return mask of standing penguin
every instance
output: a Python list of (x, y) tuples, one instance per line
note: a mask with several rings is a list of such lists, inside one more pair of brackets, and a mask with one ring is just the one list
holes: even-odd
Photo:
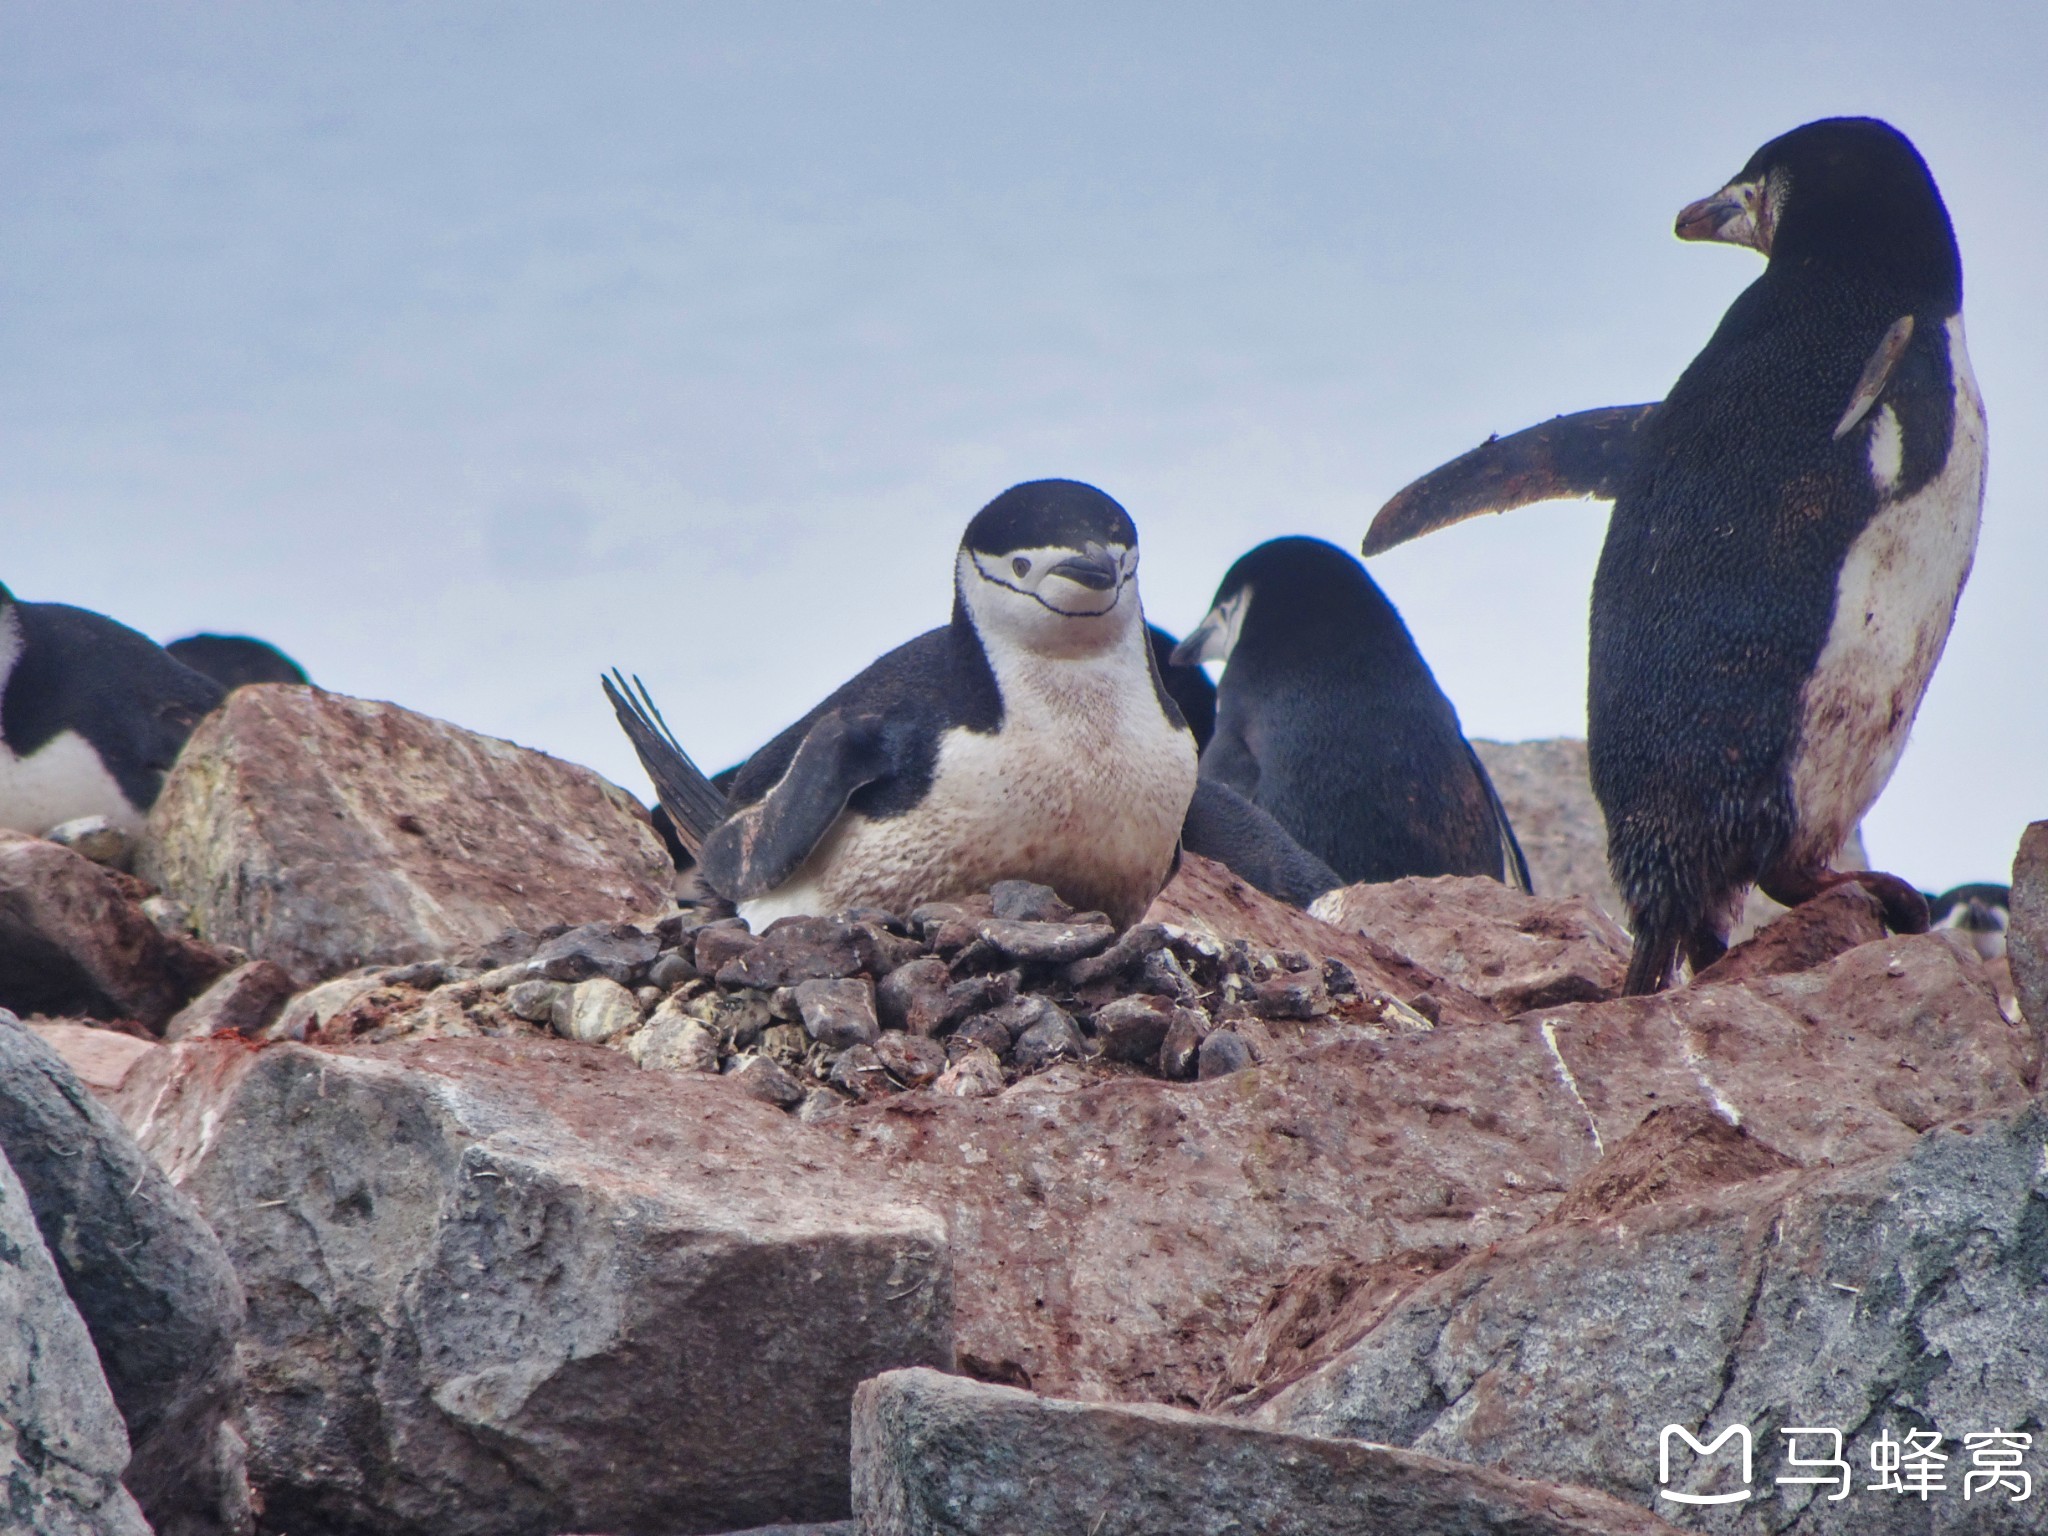
[(1925, 899), (1895, 876), (1830, 868), (1839, 848), (1889, 780), (1948, 633), (1975, 548), (1985, 475), (1985, 417), (1964, 346), (1961, 264), (1945, 205), (1923, 160), (1903, 134), (1874, 119), (1811, 122), (1763, 145), (1730, 184), (1679, 213), (1678, 236), (1752, 246), (1769, 261), (1642, 429), (1640, 451), (1619, 490), (1592, 592), (1588, 745), (1594, 788), (1608, 820), (1610, 860), (1634, 921), (1629, 992), (1652, 992), (1671, 981), (1681, 947), (1696, 970), (1718, 957), (1749, 885), (1790, 906), (1846, 879), (1869, 885), (1901, 931), (1927, 927)]
[(1175, 653), (1176, 662), (1222, 661), (1215, 735), (1201, 757), (1201, 777), (1226, 784), (1264, 811), (1347, 882), (1392, 880), (1412, 875), (1486, 875), (1528, 889), (1527, 865), (1489, 779), (1398, 613), (1359, 562), (1333, 545), (1313, 538), (1287, 537), (1264, 543), (1240, 558), (1223, 578), (1209, 614)]
[(100, 814), (130, 833), (137, 831), (192, 728), (225, 697), (219, 684), (178, 662), (148, 638), (100, 614), (62, 604), (20, 602), (0, 585), (0, 826), (40, 836), (52, 827), (76, 818)]
[(706, 881), (757, 929), (781, 916), (876, 907), (899, 912), (1017, 878), (1050, 885), (1075, 906), (1101, 909), (1121, 925), (1136, 921), (1170, 875), (1197, 773), (1195, 741), (1158, 678), (1136, 587), (1137, 533), (1125, 510), (1098, 489), (1069, 480), (1020, 484), (991, 501), (969, 524), (955, 559), (953, 620), (887, 653), (747, 760), (726, 798), (615, 692), (613, 702)]

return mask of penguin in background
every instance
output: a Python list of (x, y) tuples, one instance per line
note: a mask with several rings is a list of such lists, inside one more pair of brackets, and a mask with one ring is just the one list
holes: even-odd
[(1356, 559), (1318, 538), (1290, 537), (1267, 541), (1240, 558), (1223, 578), (1209, 614), (1173, 654), (1177, 662), (1222, 662), (1214, 737), (1201, 757), (1201, 778), (1227, 786), (1277, 821), (1293, 839), (1348, 883), (1444, 874), (1483, 875), (1529, 890), (1528, 867), (1492, 784), (1397, 611)]
[(21, 602), (0, 585), (0, 826), (36, 835), (75, 818), (101, 814), (128, 833), (137, 832), (191, 731), (225, 696), (219, 684), (175, 660), (152, 640), (101, 614), (61, 604)]
[(210, 677), (227, 690), (261, 683), (310, 684), (310, 679), (302, 667), (273, 644), (250, 636), (199, 633), (166, 643), (165, 650), (183, 664)]
[(955, 558), (953, 619), (886, 654), (751, 756), (724, 796), (651, 721), (652, 705), (605, 686), (703, 880), (757, 930), (780, 917), (871, 907), (900, 912), (1018, 878), (1050, 885), (1074, 906), (1102, 910), (1121, 926), (1136, 922), (1172, 872), (1196, 777), (1195, 740), (1158, 676), (1137, 591), (1138, 533), (1124, 508), (1097, 489), (1074, 481), (1046, 480), (1018, 485), (994, 499), (970, 521)]
[(1572, 494), (1615, 500), (1592, 595), (1587, 734), (1593, 785), (1609, 826), (1609, 857), (1636, 940), (1625, 989), (1639, 995), (1672, 984), (1682, 955), (1696, 972), (1719, 956), (1750, 885), (1791, 906), (1849, 879), (1869, 887), (1899, 932), (1928, 927), (1926, 898), (1897, 876), (1831, 865), (1890, 777), (1944, 645), (1974, 556), (1986, 466), (1985, 416), (1963, 336), (1961, 262), (1947, 210), (1927, 165), (1906, 136), (1875, 118), (1832, 118), (1806, 124), (1766, 143), (1727, 185), (1679, 212), (1678, 238), (1749, 246), (1767, 261), (1663, 402), (1577, 413), (1486, 444), (1401, 491), (1374, 519), (1367, 554), (1476, 514)]
[(1987, 960), (1999, 959), (2006, 954), (2010, 913), (2011, 887), (1996, 883), (1972, 883), (1955, 887), (1938, 895), (1923, 893), (1929, 907), (1931, 926), (1936, 929), (1952, 929), (1965, 935), (1980, 957)]

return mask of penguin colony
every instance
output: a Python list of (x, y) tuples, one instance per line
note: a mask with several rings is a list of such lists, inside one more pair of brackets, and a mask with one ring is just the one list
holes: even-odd
[[(1974, 551), (1985, 471), (1985, 418), (1964, 345), (1960, 260), (1946, 210), (1928, 168), (1903, 134), (1873, 119), (1824, 119), (1772, 139), (1721, 189), (1679, 212), (1678, 237), (1752, 247), (1767, 263), (1662, 402), (1579, 413), (1488, 444), (1410, 486), (1380, 511), (1366, 554), (1470, 516), (1567, 494), (1614, 501), (1592, 594), (1587, 736), (1594, 788), (1608, 822), (1610, 861), (1636, 937), (1627, 990), (1651, 992), (1716, 959), (1751, 885), (1790, 905), (1849, 879), (1869, 886), (1898, 930), (1926, 928), (1930, 902), (1897, 877), (1831, 865), (1891, 775), (1943, 647)], [(656, 788), (672, 851), (757, 929), (783, 916), (920, 905), (1016, 879), (1042, 883), (1122, 924), (1136, 922), (1186, 849), (1220, 858), (1258, 886), (1301, 904), (1339, 884), (1420, 874), (1482, 874), (1528, 888), (1527, 866), (1493, 787), (1396, 610), (1357, 561), (1319, 540), (1276, 538), (1231, 567), (1208, 614), (1183, 643), (1147, 624), (1137, 595), (1138, 533), (1125, 509), (1093, 486), (1047, 479), (1006, 490), (970, 521), (954, 558), (952, 619), (881, 657), (716, 784), (690, 762), (641, 687), (604, 685)], [(290, 658), (246, 637), (197, 635), (166, 650), (107, 618), (57, 604), (20, 603), (0, 587), (0, 825), (36, 832), (82, 814), (137, 825), (194, 723), (235, 685), (306, 679)], [(2000, 928), (1988, 893), (1963, 889), (1936, 914), (1993, 946)]]

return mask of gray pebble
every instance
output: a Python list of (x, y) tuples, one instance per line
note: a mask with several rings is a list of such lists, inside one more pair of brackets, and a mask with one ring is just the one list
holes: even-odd
[(543, 980), (526, 980), (512, 986), (505, 994), (506, 1005), (517, 1018), (537, 1024), (550, 1023), (556, 1003), (570, 990), (566, 984)]
[(1198, 1077), (1205, 1081), (1233, 1073), (1251, 1065), (1253, 1060), (1251, 1048), (1240, 1035), (1229, 1029), (1219, 1029), (1211, 1032), (1202, 1042), (1198, 1050)]
[(784, 1109), (792, 1109), (803, 1102), (807, 1092), (799, 1082), (778, 1063), (765, 1056), (752, 1056), (741, 1060), (729, 1074), (750, 1096)]
[(1078, 1060), (1088, 1054), (1086, 1044), (1068, 1015), (1048, 1003), (1048, 1013), (1017, 1037), (1011, 1056), (1018, 1070), (1025, 1073), (1036, 1072), (1058, 1060)]
[(1175, 1009), (1159, 1054), (1158, 1063), (1160, 1074), (1169, 1080), (1182, 1081), (1193, 1079), (1197, 1074), (1199, 1049), (1210, 1028), (1209, 1019), (1198, 1009), (1182, 1007)]
[(597, 976), (577, 984), (556, 1000), (550, 1019), (556, 1032), (571, 1040), (600, 1045), (641, 1022), (640, 1004), (623, 986), (607, 977)]
[(647, 974), (648, 983), (666, 993), (687, 982), (698, 979), (700, 974), (690, 959), (677, 950), (670, 950), (657, 957)]
[(865, 978), (817, 979), (799, 982), (793, 991), (806, 1031), (823, 1045), (837, 1049), (872, 1044), (880, 1034), (873, 987)]
[(1172, 1022), (1174, 1010), (1171, 1000), (1145, 996), (1117, 998), (1097, 1011), (1093, 1022), (1097, 1042), (1104, 1056), (1112, 1060), (1133, 1063), (1151, 1063), (1156, 1061)]

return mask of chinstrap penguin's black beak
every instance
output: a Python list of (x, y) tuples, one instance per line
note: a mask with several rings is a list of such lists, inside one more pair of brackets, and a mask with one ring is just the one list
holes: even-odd
[(1090, 544), (1084, 554), (1072, 556), (1057, 563), (1048, 574), (1063, 577), (1093, 591), (1109, 591), (1119, 584), (1122, 572), (1119, 561), (1100, 545)]
[(1170, 663), (1176, 666), (1193, 666), (1201, 664), (1205, 648), (1218, 632), (1218, 626), (1206, 621), (1175, 646), (1170, 656)]

